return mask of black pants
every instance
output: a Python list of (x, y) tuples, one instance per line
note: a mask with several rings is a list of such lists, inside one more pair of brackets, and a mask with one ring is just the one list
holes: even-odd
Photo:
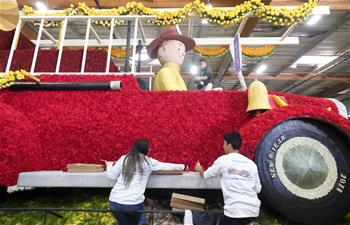
[(228, 217), (224, 215), (221, 219), (219, 225), (247, 225), (255, 220), (257, 218), (250, 217), (252, 218), (234, 218)]

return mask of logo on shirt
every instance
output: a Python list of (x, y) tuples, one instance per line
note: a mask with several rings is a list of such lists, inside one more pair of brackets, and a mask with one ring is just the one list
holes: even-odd
[(250, 173), (248, 171), (241, 169), (243, 170), (241, 170), (234, 168), (229, 168), (228, 170), (228, 174), (236, 175), (241, 176), (246, 178), (250, 177)]

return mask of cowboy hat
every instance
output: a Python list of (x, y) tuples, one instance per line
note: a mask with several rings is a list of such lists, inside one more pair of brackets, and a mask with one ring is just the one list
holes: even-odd
[(165, 31), (157, 38), (150, 43), (147, 48), (147, 52), (150, 58), (154, 59), (158, 57), (157, 56), (158, 49), (163, 42), (167, 40), (177, 40), (181, 42), (185, 45), (186, 51), (193, 49), (196, 44), (194, 40), (190, 37), (181, 34), (176, 27), (177, 26), (167, 26), (166, 28), (165, 26)]

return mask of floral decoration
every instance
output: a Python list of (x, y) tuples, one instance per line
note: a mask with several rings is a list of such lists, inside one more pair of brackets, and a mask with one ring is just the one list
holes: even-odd
[[(293, 9), (280, 8), (276, 8), (266, 5), (260, 0), (247, 0), (241, 4), (228, 9), (220, 8), (210, 8), (204, 3), (199, 0), (195, 0), (174, 11), (162, 11), (146, 7), (140, 2), (129, 2), (124, 6), (117, 7), (117, 8), (98, 10), (93, 7), (89, 7), (84, 3), (78, 3), (78, 6), (71, 5), (63, 11), (52, 13), (41, 13), (34, 11), (30, 6), (24, 6), (23, 11), (26, 15), (47, 15), (62, 16), (66, 15), (73, 16), (78, 15), (101, 16), (141, 15), (149, 15), (156, 16), (156, 20), (151, 20), (148, 22), (162, 26), (178, 24), (190, 15), (196, 15), (202, 18), (207, 19), (209, 23), (223, 26), (238, 23), (249, 14), (256, 16), (267, 22), (276, 26), (289, 26), (301, 22), (311, 13), (313, 8), (317, 5), (318, 0), (309, 0), (304, 4)], [(110, 20), (98, 20), (93, 22), (93, 23), (104, 26), (110, 26)], [(58, 26), (60, 22), (51, 21), (47, 21), (44, 26)], [(120, 24), (124, 22), (116, 19), (115, 23)], [(37, 26), (38, 22), (35, 23)]]
[[(278, 46), (274, 45), (266, 45), (259, 47), (250, 47), (242, 45), (242, 54), (247, 57), (252, 58), (262, 58), (270, 56), (276, 48)], [(212, 58), (219, 57), (226, 53), (229, 49), (229, 46), (225, 45), (221, 45), (223, 46), (215, 47), (195, 47), (194, 50), (195, 52), (203, 57)]]
[(258, 47), (254, 47), (242, 46), (242, 54), (247, 57), (252, 58), (262, 58), (270, 56), (274, 51), (277, 47), (276, 45), (263, 45), (265, 46)]
[(7, 73), (0, 73), (0, 89), (4, 88), (9, 87), (17, 81), (25, 79), (27, 77), (28, 77), (35, 81), (39, 83), (40, 81), (39, 79), (31, 75), (25, 70), (24, 70), (20, 69), (22, 70), (10, 71)]
[[(150, 139), (152, 149), (151, 156), (159, 160), (177, 163), (185, 163), (192, 169), (198, 159), (206, 167), (210, 166), (217, 157), (223, 154), (222, 145), (222, 135), (227, 132), (239, 130), (242, 134), (244, 142), (242, 153), (253, 159), (256, 145), (267, 131), (280, 121), (297, 116), (305, 115), (330, 121), (342, 126), (345, 130), (350, 131), (350, 122), (339, 115), (333, 102), (324, 99), (281, 93), (274, 93), (286, 98), (290, 105), (268, 111), (256, 117), (246, 114), (247, 100), (247, 93), (239, 91), (208, 92), (204, 93), (196, 91), (140, 91), (134, 77), (129, 75), (122, 76), (64, 75), (41, 75), (40, 80), (44, 82), (53, 81), (67, 82), (80, 81), (100, 81), (121, 80), (123, 87), (121, 91), (76, 91), (72, 92), (52, 91), (28, 91), (14, 92), (7, 90), (0, 92), (0, 112), (6, 119), (0, 121), (0, 137), (7, 137), (0, 142), (0, 165), (3, 169), (0, 175), (0, 185), (11, 185), (16, 183), (17, 176), (20, 171), (37, 170), (65, 170), (67, 163), (100, 163), (100, 159), (111, 160), (116, 160), (128, 151), (135, 139), (141, 137)], [(331, 112), (327, 111), (328, 106), (334, 108)], [(22, 154), (28, 154), (25, 161)]]

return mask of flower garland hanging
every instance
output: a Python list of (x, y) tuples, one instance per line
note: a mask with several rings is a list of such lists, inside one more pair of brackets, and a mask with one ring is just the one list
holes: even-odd
[(31, 78), (33, 80), (38, 83), (41, 81), (37, 78), (31, 75), (25, 70), (20, 69), (22, 70), (10, 71), (7, 73), (1, 73), (0, 76), (0, 89), (4, 88), (9, 87), (17, 81), (25, 79), (27, 77)]
[[(89, 7), (84, 3), (78, 3), (77, 8), (73, 5), (59, 12), (38, 13), (30, 7), (25, 5), (23, 9), (24, 14), (28, 16), (39, 16), (43, 15), (48, 16), (74, 16), (78, 15), (99, 16), (111, 16), (134, 15), (143, 15), (156, 16), (156, 20), (148, 20), (149, 23), (160, 25), (162, 26), (179, 24), (190, 15), (195, 15), (208, 20), (209, 23), (223, 26), (238, 23), (249, 14), (258, 17), (266, 22), (267, 22), (276, 26), (289, 26), (303, 21), (312, 11), (317, 4), (319, 0), (309, 0), (305, 3), (293, 9), (280, 8), (276, 8), (266, 5), (259, 0), (247, 0), (241, 4), (228, 9), (224, 8), (209, 8), (204, 3), (199, 0), (195, 0), (174, 11), (162, 11), (146, 7), (141, 2), (128, 2), (125, 6), (121, 6), (116, 8), (99, 10), (93, 7)], [(99, 20), (97, 21), (93, 21), (94, 24), (105, 26), (110, 26), (110, 20)], [(51, 21), (45, 21), (45, 27), (58, 26), (59, 22)], [(116, 20), (115, 23), (120, 24), (124, 22), (120, 20)]]
[[(276, 45), (265, 45), (261, 47), (254, 47), (242, 46), (242, 54), (247, 57), (252, 58), (262, 58), (270, 56), (277, 47)], [(195, 47), (194, 50), (196, 53), (203, 57), (210, 58), (220, 57), (221, 56), (227, 52), (229, 48), (229, 46), (223, 45), (222, 46), (216, 47)]]
[(241, 47), (242, 51), (242, 54), (247, 57), (252, 58), (262, 58), (270, 56), (274, 51), (277, 47), (276, 45), (265, 45), (261, 47), (253, 47), (243, 46)]
[(212, 48), (204, 47), (196, 47), (192, 50), (198, 54), (203, 57), (209, 58), (213, 58), (221, 56), (225, 54), (228, 50), (229, 49), (228, 46), (224, 45), (221, 46)]

